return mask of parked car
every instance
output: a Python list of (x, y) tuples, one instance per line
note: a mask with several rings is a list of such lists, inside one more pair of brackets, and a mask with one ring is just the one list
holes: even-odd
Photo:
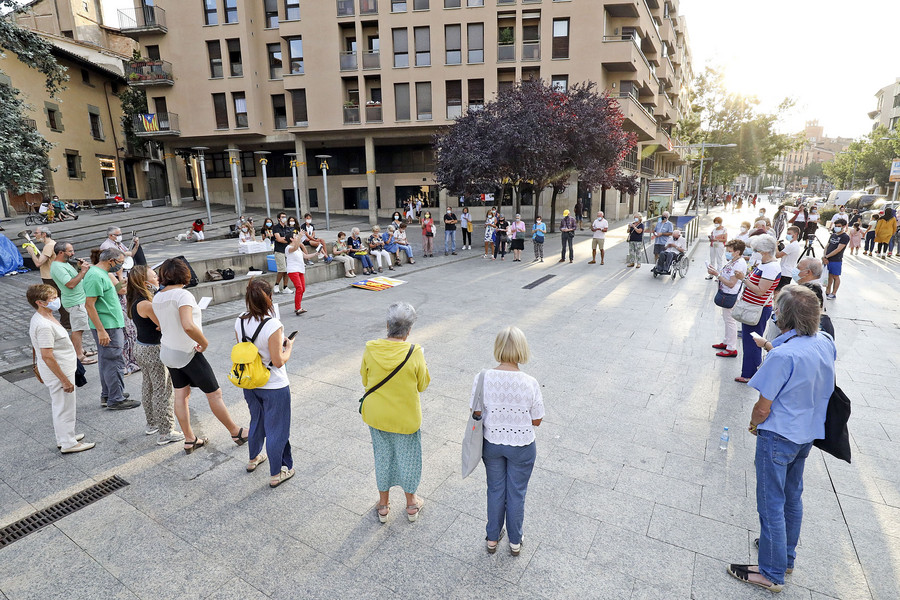
[(825, 203), (825, 208), (829, 209), (833, 208), (836, 209), (840, 206), (846, 204), (854, 194), (861, 193), (857, 190), (832, 190), (829, 194), (826, 202)]
[(885, 208), (892, 208), (896, 214), (900, 202), (895, 202), (882, 198), (874, 202), (869, 209), (860, 213), (861, 227), (867, 227), (872, 218), (876, 215), (883, 214)]
[(879, 200), (886, 200), (886, 196), (857, 192), (851, 196), (845, 205), (846, 209), (850, 211), (855, 209), (862, 213), (871, 209), (875, 202)]

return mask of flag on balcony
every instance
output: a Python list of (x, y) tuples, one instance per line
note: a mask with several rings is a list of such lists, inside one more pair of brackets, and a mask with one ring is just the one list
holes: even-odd
[(669, 138), (667, 138), (667, 150), (671, 152), (672, 151), (674, 150), (674, 146), (671, 139)]
[(642, 148), (640, 155), (641, 160), (645, 159), (651, 156), (660, 146), (659, 144), (648, 144)]
[(145, 132), (156, 132), (160, 131), (159, 122), (157, 114), (139, 114), (140, 120), (142, 125)]

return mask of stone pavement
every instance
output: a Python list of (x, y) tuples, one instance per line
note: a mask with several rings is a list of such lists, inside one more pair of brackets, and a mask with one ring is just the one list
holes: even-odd
[[(408, 284), (381, 293), (345, 288), (311, 299), (305, 316), (285, 318), (286, 329), (300, 329), (303, 348), (288, 365), (293, 391), (292, 443), (297, 476), (276, 490), (268, 490), (266, 473), (245, 474), (246, 449), (235, 447), (197, 394), (191, 411), (197, 432), (211, 437), (211, 447), (186, 457), (178, 447), (157, 447), (143, 433), (143, 411), (100, 411), (95, 371), (79, 394), (79, 422), (95, 450), (63, 458), (53, 447), (47, 393), (34, 379), (0, 383), (0, 450), (0, 525), (5, 525), (114, 473), (132, 485), (0, 550), (0, 598), (459, 598), (762, 599), (769, 593), (736, 582), (724, 572), (727, 562), (754, 562), (758, 523), (755, 510), (754, 438), (744, 430), (756, 394), (733, 381), (738, 362), (715, 357), (710, 346), (721, 338), (721, 318), (697, 253), (686, 279), (652, 278), (648, 268), (625, 270), (621, 228), (611, 236), (606, 265), (587, 265), (590, 241), (578, 238), (576, 264), (556, 264), (557, 241), (549, 241), (545, 264), (464, 260), (403, 275)], [(842, 289), (828, 307), (837, 331), (838, 380), (853, 400), (853, 465), (840, 463), (814, 449), (807, 464), (804, 524), (796, 570), (782, 596), (807, 600), (846, 598), (890, 599), (900, 597), (900, 397), (895, 378), (899, 279), (897, 263), (848, 256)], [(483, 468), (464, 480), (460, 476), (460, 448), (473, 376), (490, 365), (495, 332), (514, 323), (527, 333), (535, 358), (524, 368), (541, 382), (548, 414), (537, 433), (538, 457), (526, 504), (526, 538), (521, 557), (484, 553), (485, 489)], [(365, 341), (383, 335), (385, 308), (397, 299), (413, 302), (420, 314), (410, 340), (423, 345), (433, 381), (423, 396), (423, 475), (419, 492), (427, 503), (417, 524), (402, 519), (403, 496), (395, 489), (391, 522), (380, 526), (372, 510), (377, 499), (369, 434), (355, 410), (361, 389), (357, 372)], [(224, 380), (233, 332), (231, 319), (205, 327), (212, 344), (208, 357), (221, 377), (226, 402), (238, 422), (246, 424), (248, 413), (239, 391)], [(717, 449), (723, 425), (734, 431), (728, 452)], [(139, 374), (125, 380), (132, 395), (139, 395)], [(530, 290), (522, 287), (547, 275), (555, 276)]]

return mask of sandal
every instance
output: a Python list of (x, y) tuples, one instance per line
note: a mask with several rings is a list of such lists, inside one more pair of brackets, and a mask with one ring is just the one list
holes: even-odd
[(279, 474), (274, 476), (270, 479), (269, 488), (275, 488), (285, 481), (291, 478), (295, 474), (295, 470), (293, 468), (289, 469), (283, 466)]
[(420, 512), (424, 505), (424, 500), (416, 495), (415, 500), (415, 504), (407, 505), (406, 509), (409, 522), (416, 522)]
[(197, 436), (192, 442), (185, 441), (184, 446), (184, 450), (186, 455), (188, 455), (198, 448), (205, 446), (208, 442), (208, 438)]
[(95, 356), (97, 355), (97, 351), (91, 350), (90, 351), (86, 351), (84, 352), (84, 356), (88, 357)]
[(382, 524), (387, 522), (390, 511), (390, 504), (382, 505), (378, 504), (380, 505), (376, 505), (376, 510), (379, 520)]
[(231, 437), (236, 444), (236, 445), (240, 446), (244, 444), (248, 441), (248, 437), (243, 434), (246, 428), (240, 428), (237, 435), (232, 435)]
[(246, 472), (251, 472), (255, 471), (258, 466), (267, 460), (267, 456), (261, 453), (256, 457), (249, 461), (246, 467)]
[(82, 364), (83, 365), (88, 365), (97, 364), (98, 362), (98, 358), (93, 356), (88, 356), (86, 353), (84, 357), (79, 359), (79, 360)]
[(499, 541), (503, 540), (505, 533), (505, 529), (501, 529), (499, 537), (497, 541), (492, 541), (485, 538), (486, 542), (486, 548), (488, 553), (493, 555), (496, 551), (499, 545)]
[(728, 566), (727, 571), (731, 576), (745, 583), (757, 586), (772, 592), (781, 592), (784, 586), (781, 584), (777, 584), (771, 583), (767, 584), (750, 580), (749, 576), (750, 572), (759, 574), (754, 571), (750, 571), (748, 568), (757, 565), (744, 565), (732, 564)]
[(740, 383), (747, 383), (751, 380), (749, 378), (741, 377), (737, 377), (733, 380)]

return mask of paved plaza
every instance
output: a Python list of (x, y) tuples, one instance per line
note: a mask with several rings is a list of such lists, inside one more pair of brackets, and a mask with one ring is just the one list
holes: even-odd
[[(710, 345), (720, 341), (723, 329), (713, 283), (705, 280), (706, 246), (698, 246), (686, 279), (652, 278), (649, 265), (625, 270), (624, 226), (609, 234), (606, 265), (590, 265), (590, 242), (584, 233), (576, 239), (576, 263), (557, 264), (558, 236), (548, 236), (546, 263), (532, 264), (528, 245), (522, 263), (483, 260), (477, 247), (443, 264), (419, 262), (417, 270), (392, 273), (408, 283), (392, 290), (373, 292), (349, 288), (345, 279), (309, 286), (303, 317), (285, 316), (286, 330), (300, 329), (289, 370), (293, 395), (292, 444), (297, 475), (276, 490), (269, 490), (267, 472), (246, 474), (247, 447), (235, 447), (197, 390), (191, 400), (195, 431), (210, 438), (211, 446), (185, 457), (180, 444), (157, 448), (154, 436), (144, 436), (144, 411), (101, 411), (96, 367), (88, 367), (89, 384), (78, 391), (78, 427), (97, 448), (64, 457), (54, 448), (47, 389), (31, 377), (14, 383), (0, 379), (0, 527), (116, 474), (131, 485), (0, 550), (0, 599), (130, 599), (595, 598), (622, 600), (709, 600), (769, 598), (769, 593), (737, 582), (724, 571), (727, 563), (755, 563), (758, 522), (755, 505), (754, 437), (745, 430), (756, 393), (735, 381), (740, 360), (716, 358)], [(900, 263), (846, 256), (843, 286), (828, 308), (837, 333), (838, 382), (852, 399), (852, 466), (812, 450), (805, 476), (805, 515), (796, 569), (781, 596), (787, 599), (894, 599), (900, 596), (900, 398), (896, 375), (900, 360)], [(538, 457), (526, 500), (525, 539), (521, 556), (512, 558), (504, 544), (494, 556), (484, 552), (485, 479), (483, 466), (467, 479), (460, 477), (460, 450), (473, 376), (490, 365), (496, 331), (512, 323), (528, 335), (534, 360), (523, 368), (541, 382), (547, 414), (537, 433)], [(379, 525), (373, 509), (377, 499), (370, 435), (357, 412), (360, 362), (366, 340), (384, 336), (385, 309), (398, 299), (413, 303), (420, 315), (409, 340), (423, 346), (433, 381), (422, 397), (423, 474), (419, 493), (427, 502), (417, 523), (402, 518), (403, 495), (394, 488), (391, 521)], [(208, 354), (236, 422), (247, 425), (249, 414), (240, 391), (225, 380), (237, 305), (215, 307), (218, 321), (204, 328), (211, 342)], [(723, 425), (733, 430), (727, 453), (717, 447)], [(126, 377), (127, 390), (140, 397), (140, 374)], [(725, 215), (730, 232), (750, 214)], [(530, 289), (523, 287), (548, 275), (554, 277)], [(718, 209), (701, 219), (705, 230)]]

